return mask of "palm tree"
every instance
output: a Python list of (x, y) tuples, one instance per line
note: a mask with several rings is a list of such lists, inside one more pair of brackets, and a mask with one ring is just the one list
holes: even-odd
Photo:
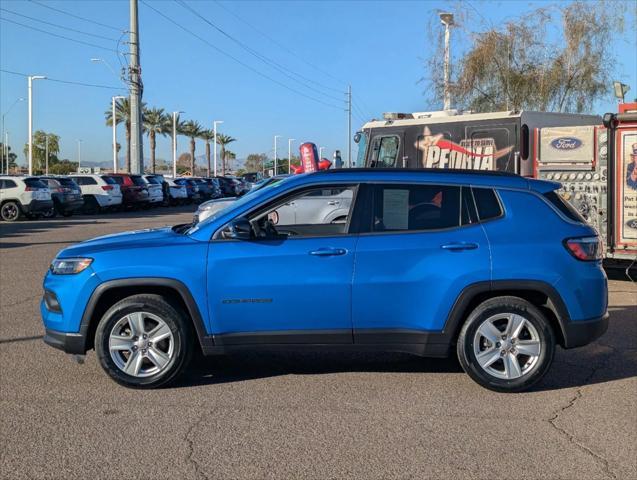
[(236, 141), (236, 139), (228, 135), (221, 134), (217, 133), (217, 142), (220, 146), (221, 150), (220, 153), (222, 165), (222, 175), (225, 176), (226, 166), (226, 145)]
[(191, 170), (191, 175), (195, 175), (195, 158), (196, 138), (200, 137), (202, 129), (202, 127), (199, 123), (195, 121), (190, 120), (182, 123), (179, 128), (180, 133), (186, 136), (190, 137)]
[(155, 155), (156, 145), (156, 135), (158, 134), (164, 136), (171, 130), (172, 126), (171, 118), (164, 113), (164, 109), (160, 108), (152, 108), (150, 109), (145, 109), (143, 116), (143, 125), (144, 131), (148, 134), (150, 147), (151, 171), (154, 175), (156, 167)]
[[(130, 148), (131, 132), (131, 126), (130, 105), (129, 98), (120, 98), (116, 100), (115, 106), (116, 124), (125, 123), (126, 140), (127, 144), (125, 164), (127, 172), (130, 172), (131, 164)], [(108, 126), (112, 126), (112, 110), (110, 107), (105, 113), (106, 125)], [(145, 108), (145, 103), (142, 103), (142, 112)]]
[(209, 129), (207, 130), (202, 130), (201, 135), (200, 133), (200, 138), (206, 142), (206, 148), (207, 170), (207, 174), (209, 178), (211, 171), (211, 164), (210, 147), (210, 143), (214, 138), (214, 131)]

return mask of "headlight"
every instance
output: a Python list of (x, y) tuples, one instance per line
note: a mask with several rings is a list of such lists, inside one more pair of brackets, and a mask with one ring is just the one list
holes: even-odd
[(54, 274), (60, 275), (75, 274), (79, 273), (89, 267), (93, 260), (94, 259), (88, 258), (66, 258), (64, 259), (56, 259), (51, 263), (50, 267), (50, 271)]

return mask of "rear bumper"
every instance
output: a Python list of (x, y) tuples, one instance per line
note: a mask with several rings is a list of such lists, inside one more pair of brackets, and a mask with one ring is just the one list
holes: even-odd
[(53, 203), (52, 199), (50, 200), (34, 200), (27, 204), (22, 204), (22, 209), (25, 214), (38, 213), (43, 212), (49, 210), (53, 207)]
[(587, 345), (603, 335), (607, 331), (609, 322), (609, 313), (607, 312), (600, 317), (584, 321), (572, 321), (568, 322), (563, 325), (564, 341), (564, 348), (573, 348)]
[(64, 351), (65, 353), (82, 355), (86, 353), (86, 333), (82, 327), (80, 333), (74, 333), (60, 332), (55, 330), (47, 329), (45, 331), (45, 335), (42, 340), (48, 345), (57, 349)]

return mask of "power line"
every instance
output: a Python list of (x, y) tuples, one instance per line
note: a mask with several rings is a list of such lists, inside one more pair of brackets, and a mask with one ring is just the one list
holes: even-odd
[(115, 42), (117, 41), (116, 39), (96, 34), (75, 29), (61, 25), (46, 21), (33, 17), (12, 11), (4, 8), (0, 8), (0, 11), (2, 11), (34, 21), (48, 25), (63, 29), (77, 33)]
[(149, 8), (168, 21), (201, 41), (219, 53), (227, 57), (260, 76), (290, 91), (311, 100), (329, 107), (340, 110), (344, 107), (334, 105), (306, 94), (287, 85), (269, 76), (247, 64), (241, 60), (235, 57), (209, 42), (205, 39), (183, 26), (154, 7), (144, 0), (140, 0), (142, 4)]
[[(261, 54), (225, 31), (214, 23), (200, 14), (182, 0), (175, 0), (175, 2), (187, 9), (192, 13), (217, 31), (238, 45), (252, 55), (266, 64), (277, 70), (284, 75), (294, 81), (319, 94), (336, 101), (342, 101), (341, 99), (330, 94), (325, 93), (317, 88), (307, 84), (306, 82), (314, 83), (322, 86), (321, 84), (285, 67), (273, 60)], [(305, 82), (295, 78), (296, 76), (305, 80)], [(329, 86), (328, 89), (332, 90)]]
[[(125, 89), (122, 87), (110, 86), (106, 85), (94, 84), (67, 80), (52, 78), (47, 76), (46, 80), (58, 83), (68, 84), (82, 86), (87, 87), (107, 89), (118, 90)], [(29, 75), (24, 73), (4, 69), (0, 69), (0, 72), (25, 77), (29, 77)]]
[[(346, 86), (346, 82), (341, 80), (317, 66), (313, 64), (283, 44), (279, 42), (272, 37), (256, 27), (225, 6), (217, 0), (213, 0), (217, 5), (228, 12), (240, 21), (276, 45), (289, 53), (304, 63), (327, 76), (340, 83)], [(324, 86), (324, 88), (338, 92), (342, 91), (335, 88)]]
[(33, 3), (45, 8), (67, 15), (74, 18), (78, 19), (98, 25), (102, 27), (114, 30), (122, 33), (123, 29), (95, 21), (94, 20), (79, 16), (74, 14), (51, 6), (35, 0), (28, 0)]
[(12, 20), (5, 18), (0, 18), (0, 20), (18, 25), (23, 27), (29, 29), (40, 32), (45, 34), (77, 43), (112, 52), (115, 51), (113, 48), (109, 48), (88, 42), (76, 39), (44, 30)]

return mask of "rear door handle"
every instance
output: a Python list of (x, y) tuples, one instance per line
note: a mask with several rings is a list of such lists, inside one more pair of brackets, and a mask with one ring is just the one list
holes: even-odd
[(464, 250), (471, 250), (476, 249), (480, 246), (476, 243), (468, 242), (470, 243), (460, 242), (450, 243), (441, 245), (442, 249), (455, 251)]
[(328, 205), (337, 205), (341, 203), (338, 201), (330, 201), (329, 200)]
[(347, 249), (337, 248), (319, 248), (321, 249), (314, 250), (309, 252), (310, 255), (319, 256), (335, 256), (344, 255), (347, 253)]

